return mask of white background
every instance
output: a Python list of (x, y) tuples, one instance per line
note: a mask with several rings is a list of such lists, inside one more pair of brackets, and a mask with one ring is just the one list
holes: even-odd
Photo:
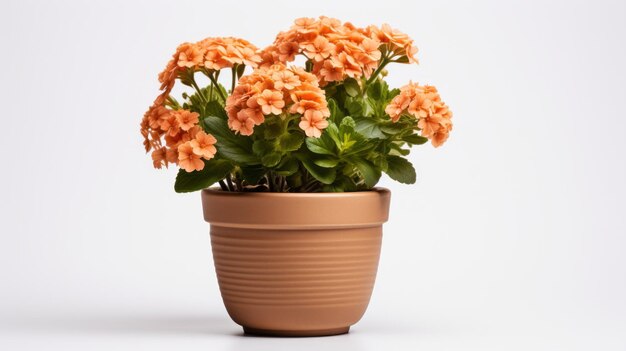
[[(626, 100), (626, 5), (622, 2), (588, 1), (443, 2), (435, 1), (218, 1), (107, 1), (93, 2), (3, 1), (0, 17), (1, 116), (0, 131), (0, 349), (5, 350), (321, 350), (626, 350), (626, 155), (624, 104)], [(175, 170), (155, 171), (143, 150), (138, 129), (141, 116), (158, 92), (156, 76), (180, 42), (225, 35), (244, 37), (261, 47), (270, 43), (277, 32), (288, 28), (294, 18), (325, 14), (362, 25), (388, 23), (413, 36), (419, 49), (420, 66), (391, 66), (390, 84), (397, 87), (411, 80), (436, 85), (454, 112), (454, 129), (447, 144), (436, 150), (429, 146), (418, 148), (409, 157), (420, 173), (417, 185), (406, 186), (382, 180), (393, 191), (391, 220), (386, 226), (378, 280), (367, 314), (349, 335), (328, 338), (284, 339), (245, 337), (223, 309), (212, 265), (207, 225), (202, 219), (199, 194), (180, 195), (173, 192)]]

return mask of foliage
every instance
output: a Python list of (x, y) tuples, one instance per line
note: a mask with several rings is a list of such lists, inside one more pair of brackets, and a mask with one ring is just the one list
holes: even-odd
[[(437, 147), (445, 141), (451, 128), (450, 113), (434, 88), (411, 83), (401, 89), (391, 89), (384, 79), (388, 63), (414, 63), (416, 50), (407, 36), (387, 27), (355, 30), (322, 17), (310, 26), (330, 25), (335, 32), (349, 35), (330, 36), (314, 43), (316, 47), (325, 46), (331, 54), (310, 53), (312, 43), (298, 37), (298, 20), (291, 35), (278, 36), (275, 45), (261, 51), (244, 40), (233, 38), (209, 38), (195, 44), (182, 44), (160, 77), (163, 92), (144, 116), (142, 131), (147, 151), (153, 150), (152, 157), (156, 168), (176, 163), (180, 168), (174, 187), (177, 192), (190, 192), (206, 188), (217, 182), (226, 191), (319, 192), (340, 192), (368, 190), (376, 185), (383, 174), (403, 184), (416, 183), (416, 171), (407, 158), (411, 147), (431, 141)], [(347, 53), (361, 60), (356, 64), (361, 74), (343, 72), (338, 76), (332, 76), (326, 68), (328, 63), (334, 65), (343, 57), (338, 47), (358, 49), (363, 52)], [(299, 45), (299, 54), (306, 57), (305, 68), (287, 67), (287, 59), (279, 55), (281, 40)], [(194, 90), (183, 94), (180, 102), (170, 95), (175, 80)], [(230, 90), (220, 83), (220, 72), (231, 68)], [(201, 88), (195, 79), (198, 74), (206, 76), (210, 83)], [(356, 44), (349, 45), (337, 38), (354, 38), (362, 36)], [(251, 73), (245, 74), (246, 65), (257, 69)], [(265, 57), (272, 57), (274, 62), (264, 63)], [(311, 101), (317, 98), (321, 98), (311, 107)], [(224, 56), (214, 61), (217, 53)]]
[(201, 124), (204, 131), (215, 136), (218, 141), (216, 158), (206, 161), (206, 166), (202, 171), (187, 172), (181, 169), (177, 178), (175, 188), (179, 193), (202, 189), (231, 175), (231, 189), (226, 183), (227, 190), (237, 190), (237, 184), (255, 189), (278, 191), (313, 191), (336, 192), (366, 190), (376, 185), (384, 172), (393, 179), (406, 185), (416, 182), (416, 172), (412, 165), (405, 157), (409, 152), (408, 146), (423, 144), (428, 140), (416, 134), (416, 125), (409, 120), (393, 123), (384, 111), (385, 106), (399, 91), (390, 89), (385, 81), (378, 79), (367, 86), (365, 91), (350, 95), (344, 84), (336, 84), (326, 90), (331, 115), (328, 126), (319, 138), (307, 137), (293, 124), (298, 118), (274, 116), (266, 119), (265, 123), (257, 127), (251, 136), (236, 135), (228, 127), (226, 113), (218, 100), (213, 100), (200, 107), (194, 93), (185, 104), (193, 110), (202, 111)]

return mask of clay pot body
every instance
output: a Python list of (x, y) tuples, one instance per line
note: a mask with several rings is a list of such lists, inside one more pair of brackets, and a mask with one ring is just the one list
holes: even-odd
[(382, 224), (388, 220), (390, 193), (387, 189), (377, 188), (370, 191), (346, 193), (239, 193), (208, 189), (201, 192), (205, 220), (210, 223), (211, 244), (217, 277), (223, 301), (230, 316), (246, 333), (283, 336), (321, 336), (347, 333), (350, 327), (361, 319), (368, 305), (374, 284), (379, 260), (382, 235)]

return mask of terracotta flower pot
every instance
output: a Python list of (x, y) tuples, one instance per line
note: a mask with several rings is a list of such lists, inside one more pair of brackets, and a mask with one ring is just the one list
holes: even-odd
[(210, 223), (211, 241), (215, 267), (222, 297), (228, 313), (235, 322), (243, 327), (246, 333), (285, 336), (314, 336), (343, 334), (363, 316), (369, 302), (378, 266), (382, 235), (382, 224), (387, 221), (390, 196), (388, 189), (378, 188), (371, 191), (344, 193), (234, 193), (211, 189), (201, 192), (205, 220)]

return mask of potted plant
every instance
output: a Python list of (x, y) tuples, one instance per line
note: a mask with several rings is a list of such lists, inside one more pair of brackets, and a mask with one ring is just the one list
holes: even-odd
[[(180, 166), (175, 185), (176, 192), (201, 191), (205, 220), (211, 224), (211, 242), (219, 286), (228, 314), (249, 333), (298, 336), (342, 334), (361, 318), (369, 301), (378, 265), (383, 223), (387, 221), (390, 196), (389, 190), (375, 187), (383, 172), (400, 183), (410, 184), (416, 181), (416, 172), (407, 158), (409, 147), (430, 141), (436, 148), (445, 142), (452, 127), (452, 114), (434, 87), (411, 82), (399, 89), (391, 89), (384, 79), (389, 63), (416, 63), (416, 48), (408, 36), (386, 25), (362, 28), (327, 17), (297, 19), (289, 30), (279, 33), (272, 45), (261, 50), (245, 40), (236, 38), (210, 38), (180, 45), (159, 78), (162, 92), (144, 115), (141, 126), (146, 151), (151, 153), (154, 167)], [(176, 81), (189, 88), (179, 100), (170, 94)], [(299, 57), (303, 67), (288, 64)], [(217, 182), (220, 188), (208, 188)]]

